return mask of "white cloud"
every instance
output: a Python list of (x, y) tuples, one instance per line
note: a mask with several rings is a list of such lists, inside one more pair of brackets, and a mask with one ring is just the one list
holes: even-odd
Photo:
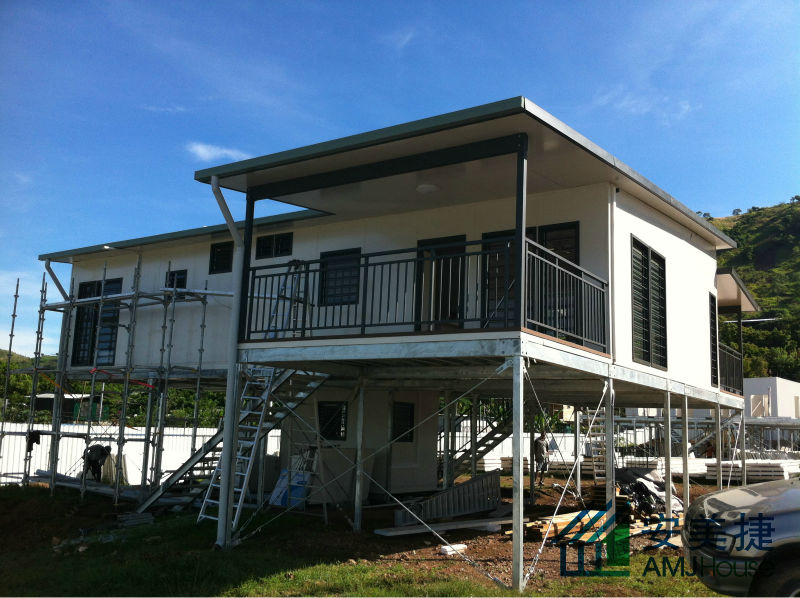
[(27, 186), (33, 182), (33, 178), (30, 174), (22, 172), (14, 172), (13, 175), (16, 181), (21, 185)]
[(616, 85), (610, 89), (603, 91), (597, 95), (592, 102), (592, 106), (605, 108), (609, 107), (617, 111), (630, 116), (650, 116), (658, 119), (664, 124), (669, 124), (682, 119), (695, 110), (699, 109), (699, 105), (684, 99), (677, 99), (654, 92), (630, 90), (623, 85)]
[(190, 142), (186, 144), (185, 149), (190, 153), (198, 160), (206, 162), (225, 160), (237, 161), (247, 159), (249, 155), (235, 148), (229, 148), (198, 142)]
[(187, 112), (187, 108), (183, 106), (179, 105), (158, 106), (156, 105), (147, 105), (142, 107), (145, 110), (156, 113), (177, 114)]
[(414, 30), (406, 28), (407, 29), (401, 29), (385, 35), (381, 37), (381, 41), (385, 44), (388, 45), (397, 51), (404, 49), (412, 40), (416, 36), (416, 32)]

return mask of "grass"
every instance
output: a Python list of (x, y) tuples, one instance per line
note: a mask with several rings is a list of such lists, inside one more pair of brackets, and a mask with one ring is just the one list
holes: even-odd
[[(422, 551), (412, 560), (402, 560), (424, 544), (421, 538), (382, 539), (370, 534), (355, 535), (341, 522), (322, 529), (319, 519), (289, 515), (279, 518), (263, 531), (230, 552), (212, 549), (215, 527), (212, 521), (197, 525), (194, 513), (160, 516), (153, 525), (119, 529), (110, 527), (117, 515), (107, 499), (88, 495), (82, 503), (77, 493), (58, 488), (53, 498), (46, 488), (0, 487), (0, 580), (0, 595), (99, 596), (203, 595), (216, 596), (359, 596), (495, 596), (515, 594), (491, 583), (458, 560), (421, 557)], [(651, 574), (642, 576), (648, 556), (633, 555), (628, 578), (561, 578), (557, 573), (533, 578), (525, 594), (537, 596), (558, 595), (712, 595), (694, 578), (665, 578)], [(433, 554), (434, 544), (424, 554)]]

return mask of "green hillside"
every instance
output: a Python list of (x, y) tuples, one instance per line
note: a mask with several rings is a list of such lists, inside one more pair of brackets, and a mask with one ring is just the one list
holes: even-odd
[[(762, 208), (754, 207), (744, 213), (723, 218), (709, 219), (713, 224), (737, 241), (740, 247), (720, 254), (719, 267), (734, 267), (762, 307), (762, 312), (745, 316), (751, 318), (779, 318), (775, 321), (745, 325), (745, 377), (778, 376), (800, 381), (800, 266), (800, 196), (795, 196), (790, 202)], [(736, 325), (722, 326), (722, 341), (732, 346), (736, 346)]]

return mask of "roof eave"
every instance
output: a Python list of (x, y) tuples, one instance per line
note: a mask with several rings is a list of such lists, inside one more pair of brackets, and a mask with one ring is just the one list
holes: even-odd
[(267, 169), (412, 137), (520, 113), (525, 113), (597, 158), (646, 191), (652, 194), (722, 243), (715, 243), (716, 249), (736, 248), (736, 242), (651, 181), (611, 154), (524, 96), (517, 96), (508, 99), (350, 136), (201, 170), (195, 172), (195, 180), (209, 184), (213, 175), (222, 179), (246, 174), (253, 171)]

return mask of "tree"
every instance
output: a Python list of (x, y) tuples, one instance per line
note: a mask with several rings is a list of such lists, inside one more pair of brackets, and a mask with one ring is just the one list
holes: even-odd
[(793, 203), (795, 203), (800, 202), (800, 195), (795, 195), (789, 199)]
[(702, 215), (703, 218), (708, 220), (712, 218), (711, 214), (708, 212), (704, 212)]
[(737, 216), (741, 214), (742, 212), (742, 210), (738, 208), (737, 208), (733, 210), (732, 214), (735, 216)]

